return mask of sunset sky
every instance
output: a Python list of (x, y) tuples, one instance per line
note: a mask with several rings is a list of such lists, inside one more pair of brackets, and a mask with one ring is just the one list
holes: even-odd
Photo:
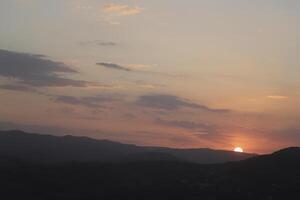
[(140, 145), (163, 146), (182, 148), (196, 148), (205, 147), (231, 150), (238, 145), (248, 152), (266, 153), (288, 146), (300, 146), (300, 0), (119, 0), (0, 0), (0, 129), (20, 129), (33, 132), (58, 135), (69, 134), (111, 140)]

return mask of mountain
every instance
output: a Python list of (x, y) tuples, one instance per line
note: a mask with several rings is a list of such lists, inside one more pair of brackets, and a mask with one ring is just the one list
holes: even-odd
[(223, 187), (219, 192), (223, 198), (227, 196), (232, 197), (233, 193), (236, 199), (299, 199), (300, 175), (300, 147), (291, 147), (275, 152), (271, 154), (254, 157), (243, 161), (223, 164), (218, 172), (214, 176), (217, 184)]
[(157, 147), (145, 147), (109, 141), (107, 140), (97, 140), (85, 137), (65, 136), (61, 137), (28, 133), (14, 130), (15, 131), (0, 131), (0, 156), (7, 156), (33, 162), (69, 162), (73, 161), (82, 162), (117, 162), (140, 161), (182, 161), (206, 164), (211, 163), (218, 163), (242, 160), (254, 156), (253, 154), (242, 153), (238, 153), (227, 151), (207, 149), (177, 149)]
[(258, 156), (241, 161), (205, 165), (187, 162), (177, 161), (160, 161), (118, 162), (102, 163), (96, 162), (46, 163), (32, 163), (11, 158), (5, 157), (0, 157), (0, 184), (1, 196), (11, 200), (17, 199), (46, 200), (58, 199), (61, 200), (92, 200), (96, 199), (115, 200), (123, 199), (140, 200), (163, 200), (168, 199), (177, 200), (181, 199), (194, 200), (198, 199), (207, 200), (229, 199), (232, 200), (270, 200), (299, 199), (300, 177), (299, 166), (300, 168), (300, 148), (288, 148), (269, 155)]

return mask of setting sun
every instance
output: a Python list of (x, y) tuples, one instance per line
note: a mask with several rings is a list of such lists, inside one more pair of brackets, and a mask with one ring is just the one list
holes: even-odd
[(243, 152), (243, 149), (240, 147), (236, 147), (235, 149), (234, 147), (234, 152)]

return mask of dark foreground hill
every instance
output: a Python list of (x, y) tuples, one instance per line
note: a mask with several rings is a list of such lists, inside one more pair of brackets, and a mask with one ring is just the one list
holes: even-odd
[(89, 162), (84, 163), (34, 164), (24, 161), (7, 157), (0, 157), (0, 190), (2, 199), (61, 200), (93, 200), (97, 199), (112, 200), (175, 200), (179, 199), (192, 200), (209, 200), (218, 199), (222, 200), (226, 199), (235, 200), (266, 200), (273, 199), (277, 200), (296, 199), (300, 199), (299, 189), (300, 187), (300, 148), (289, 148), (270, 155), (260, 156), (242, 161), (210, 165), (203, 165), (183, 162), (173, 161), (105, 163)]
[(85, 137), (81, 137), (67, 136), (61, 137), (46, 135), (33, 134), (20, 131), (0, 131), (0, 155), (13, 157), (34, 162), (69, 162), (73, 161), (82, 162), (116, 162), (139, 161), (184, 161), (204, 164), (213, 163), (218, 163), (242, 160), (254, 156), (253, 154), (239, 153), (228, 151), (205, 149), (178, 149), (155, 147), (144, 147), (133, 145), (119, 143), (106, 140), (97, 140)]

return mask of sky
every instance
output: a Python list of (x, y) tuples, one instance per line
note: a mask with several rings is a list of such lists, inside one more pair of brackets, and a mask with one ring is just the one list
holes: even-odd
[(26, 131), (58, 135), (69, 134), (149, 146), (162, 146), (178, 148), (199, 148), (203, 147), (232, 150), (235, 146), (241, 146), (247, 152), (265, 153), (286, 147), (300, 145), (300, 81), (299, 77), (300, 69), (300, 1), (294, 0), (157, 0), (0, 0), (0, 129), (21, 129)]

